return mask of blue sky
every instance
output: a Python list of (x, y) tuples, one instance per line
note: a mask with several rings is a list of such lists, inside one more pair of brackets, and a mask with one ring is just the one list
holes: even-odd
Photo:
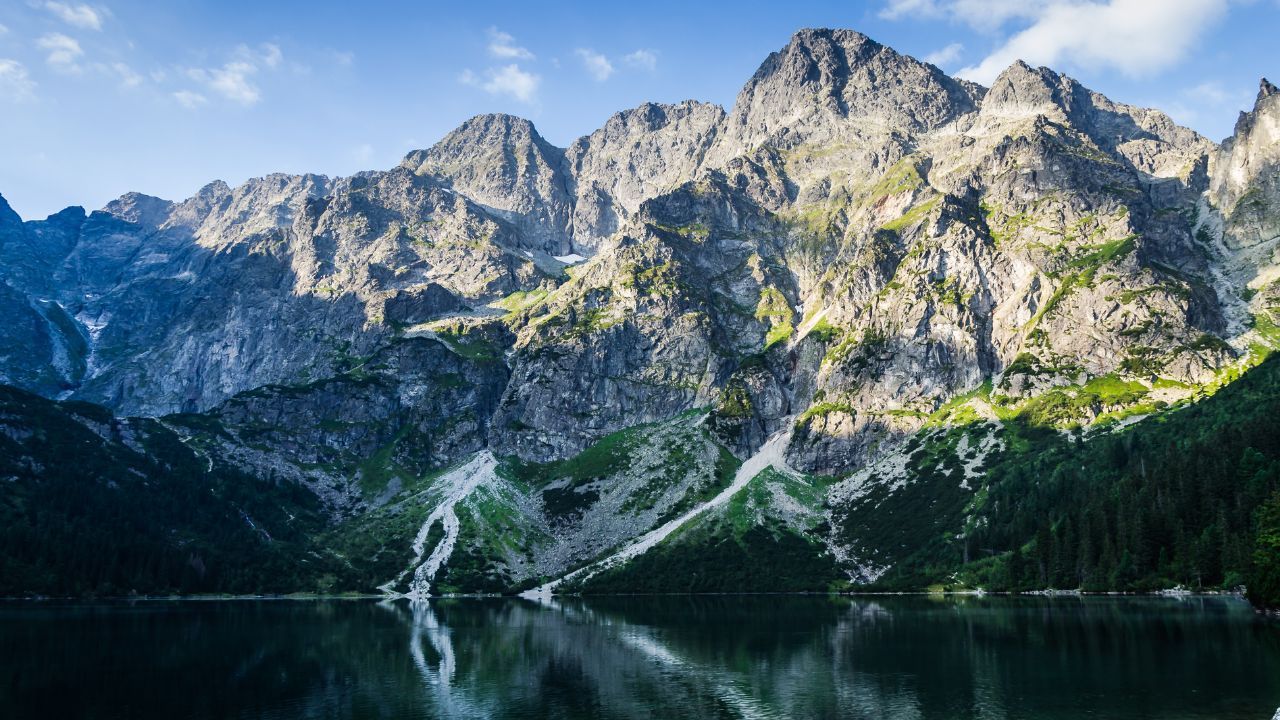
[(28, 220), (77, 203), (93, 210), (130, 189), (179, 200), (214, 178), (234, 183), (273, 171), (343, 174), (393, 166), (410, 149), (428, 146), (472, 114), (500, 111), (531, 118), (548, 140), (562, 146), (600, 126), (611, 113), (649, 101), (706, 100), (728, 105), (762, 60), (800, 27), (845, 27), (984, 83), (1017, 57), (1059, 69), (1119, 101), (1159, 107), (1217, 141), (1229, 134), (1238, 112), (1251, 106), (1260, 76), (1280, 79), (1280, 53), (1275, 52), (1280, 0), (877, 0), (870, 2), (682, 2), (607, 3), (264, 2), (8, 0), (0, 6), (0, 193)]

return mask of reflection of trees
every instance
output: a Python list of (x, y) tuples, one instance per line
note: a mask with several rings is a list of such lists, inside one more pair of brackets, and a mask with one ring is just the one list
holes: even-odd
[(146, 696), (152, 700), (134, 717), (603, 718), (1070, 718), (1087, 711), (1097, 715), (1265, 717), (1275, 708), (1250, 706), (1280, 696), (1280, 627), (1254, 620), (1244, 603), (1198, 598), (1174, 601), (1073, 598), (1034, 599), (889, 597), (872, 599), (760, 596), (566, 599), (538, 603), (509, 599), (444, 599), (422, 602), (190, 603), (84, 615), (50, 612), (48, 620), (0, 626), (0, 669), (11, 678), (8, 704), (0, 692), (0, 716), (86, 717)]
[(1024, 714), (1032, 701), (1042, 717), (1074, 717), (1083, 696), (1125, 698), (1153, 677), (1178, 677), (1182, 692), (1207, 687), (1206, 672), (1249, 696), (1250, 689), (1224, 676), (1223, 664), (1241, 670), (1240, 654), (1276, 670), (1276, 647), (1269, 657), (1239, 621), (1215, 628), (1225, 617), (1220, 604), (1082, 599), (877, 598), (714, 597), (575, 598), (535, 603), (504, 600), (442, 600), (401, 612), (412, 633), (410, 652), (424, 679), (430, 708), (441, 717), (695, 717), (1002, 718)]

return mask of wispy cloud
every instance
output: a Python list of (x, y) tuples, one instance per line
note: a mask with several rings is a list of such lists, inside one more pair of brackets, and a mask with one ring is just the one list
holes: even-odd
[(656, 70), (658, 58), (655, 51), (647, 49), (639, 49), (624, 56), (623, 61), (626, 65), (651, 72)]
[(470, 70), (465, 70), (458, 79), (464, 84), (478, 87), (492, 95), (504, 95), (526, 103), (535, 102), (541, 78), (536, 74), (521, 69), (518, 64), (513, 63), (502, 67), (486, 69), (482, 78)]
[[(231, 60), (218, 67), (210, 68), (188, 68), (183, 73), (186, 77), (202, 85), (206, 92), (246, 107), (257, 104), (262, 98), (262, 90), (254, 79), (262, 69), (273, 70), (281, 66), (284, 61), (284, 54), (280, 47), (271, 43), (264, 43), (255, 49), (243, 44), (236, 47)], [(184, 90), (186, 102), (175, 92), (174, 96), (184, 107), (193, 108), (207, 103), (207, 95), (190, 90)]]
[(579, 48), (574, 51), (581, 61), (589, 74), (598, 82), (606, 81), (614, 72), (613, 66), (606, 56), (590, 49)]
[(99, 73), (116, 78), (122, 87), (127, 88), (132, 88), (141, 85), (144, 81), (143, 76), (133, 70), (128, 64), (121, 62), (114, 62), (110, 63), (93, 63), (92, 68)]
[(1211, 123), (1222, 116), (1222, 110), (1246, 110), (1252, 107), (1255, 99), (1256, 87), (1253, 83), (1241, 86), (1232, 87), (1222, 82), (1210, 80), (1182, 90), (1175, 99), (1151, 103), (1160, 107), (1179, 123), (1187, 126), (1200, 127)]
[(964, 23), (977, 30), (989, 32), (997, 30), (1006, 23), (1016, 18), (1034, 18), (1056, 0), (889, 0), (879, 13), (880, 18), (891, 20), (907, 18), (940, 19), (944, 18)]
[(262, 46), (261, 61), (269, 68), (273, 68), (278, 67), (283, 59), (283, 54), (279, 46), (271, 43), (264, 43)]
[(960, 43), (951, 43), (946, 46), (926, 55), (922, 58), (924, 61), (940, 67), (950, 66), (958, 60), (963, 53), (964, 46)]
[(943, 15), (943, 10), (935, 0), (889, 0), (884, 7), (878, 13), (879, 17), (889, 20), (897, 20), (908, 16), (925, 17), (939, 17)]
[(52, 13), (67, 24), (84, 29), (101, 30), (105, 12), (85, 4), (71, 4), (51, 1), (44, 4), (45, 9)]
[(83, 51), (76, 40), (62, 33), (49, 33), (39, 38), (36, 42), (36, 46), (47, 52), (46, 63), (56, 71), (68, 74), (77, 74), (82, 72), (77, 60), (83, 55)]
[(206, 81), (211, 89), (226, 98), (233, 101), (246, 106), (256, 104), (261, 98), (261, 93), (257, 85), (252, 82), (251, 77), (257, 73), (257, 67), (251, 63), (239, 61), (227, 63), (220, 68), (207, 71), (207, 77)]
[(183, 107), (189, 109), (195, 109), (208, 103), (208, 101), (206, 97), (196, 92), (188, 90), (183, 90), (172, 93), (173, 98)]
[(488, 51), (494, 58), (505, 59), (533, 60), (536, 56), (525, 47), (517, 45), (513, 36), (494, 27), (490, 27), (487, 32), (489, 37)]
[(350, 149), (350, 154), (354, 161), (360, 163), (367, 163), (372, 160), (376, 149), (370, 144), (366, 143), (362, 143)]
[(4, 35), (8, 32), (8, 28), (4, 25), (0, 23), (0, 35)]
[(0, 100), (11, 102), (23, 102), (33, 99), (36, 83), (30, 79), (27, 70), (23, 64), (17, 60), (0, 58)]

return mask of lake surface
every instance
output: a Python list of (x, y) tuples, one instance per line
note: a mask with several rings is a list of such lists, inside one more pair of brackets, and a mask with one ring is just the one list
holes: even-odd
[(1271, 718), (1280, 705), (1280, 622), (1259, 619), (1242, 601), (1229, 598), (1154, 599), (848, 598), (765, 596), (572, 599), (544, 605), (517, 599), (448, 599), (424, 603), (363, 601), (148, 601), (112, 604), (0, 603), (0, 718), (820, 718)]

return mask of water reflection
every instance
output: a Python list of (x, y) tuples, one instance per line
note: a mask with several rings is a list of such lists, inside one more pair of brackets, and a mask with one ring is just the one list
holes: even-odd
[(1259, 620), (1240, 602), (1224, 598), (1154, 599), (1084, 599), (739, 597), (722, 596), (545, 601), (503, 600), (151, 603), (127, 605), (0, 605), (0, 717), (649, 718), (1073, 718), (1089, 715), (1122, 718), (1268, 718), (1280, 704), (1280, 625)]

